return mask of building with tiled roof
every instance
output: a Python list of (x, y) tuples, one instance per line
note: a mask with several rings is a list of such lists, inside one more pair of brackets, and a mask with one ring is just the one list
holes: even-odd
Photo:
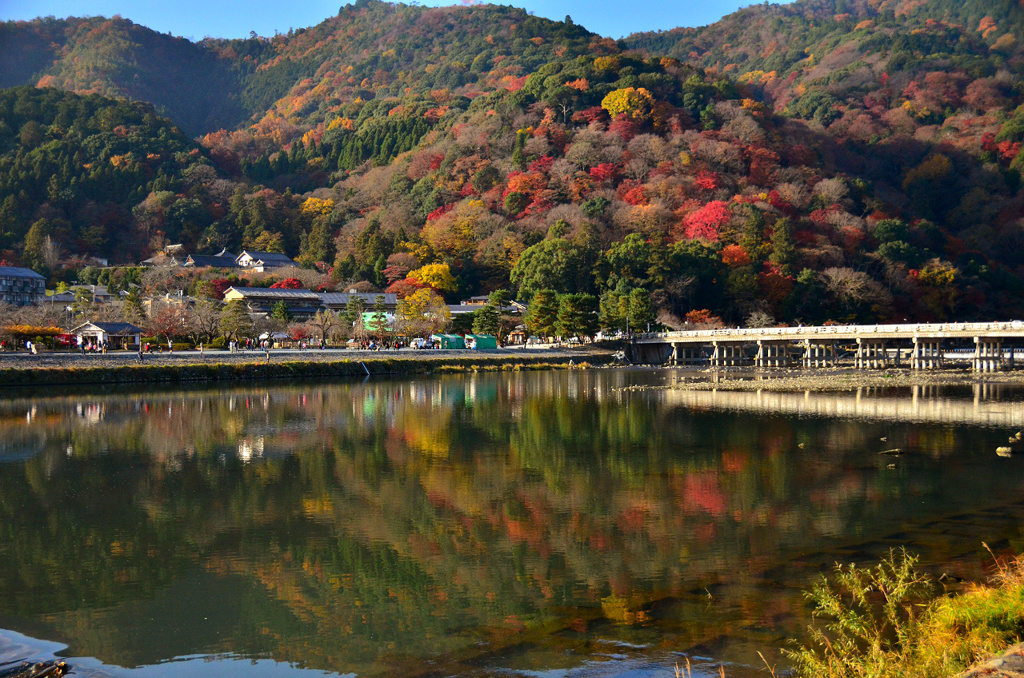
[(185, 267), (202, 267), (225, 268), (233, 268), (237, 267), (236, 260), (237, 256), (231, 253), (224, 248), (219, 253), (212, 255), (202, 255), (196, 254), (188, 256), (184, 264)]
[(294, 267), (298, 264), (284, 254), (280, 253), (253, 251), (244, 250), (241, 254), (236, 257), (235, 262), (237, 267), (263, 272), (268, 269), (287, 267)]
[(45, 277), (30, 269), (17, 267), (0, 266), (0, 302), (21, 306), (37, 304), (45, 300)]
[(395, 312), (398, 299), (396, 294), (374, 293), (370, 292), (366, 293), (350, 292), (346, 293), (322, 292), (319, 294), (323, 307), (335, 312), (344, 311), (353, 297), (361, 299), (365, 310), (373, 309), (378, 296), (384, 297), (384, 304), (386, 312)]
[(321, 308), (321, 298), (319, 294), (306, 290), (264, 288), (230, 287), (224, 292), (224, 302), (230, 302), (238, 300), (242, 301), (248, 306), (250, 313), (261, 315), (269, 315), (275, 305), (279, 302), (284, 302), (290, 315), (296, 319), (310, 318)]

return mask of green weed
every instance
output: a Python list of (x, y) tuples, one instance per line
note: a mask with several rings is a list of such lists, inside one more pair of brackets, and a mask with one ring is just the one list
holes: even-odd
[(815, 616), (829, 620), (810, 628), (810, 643), (788, 652), (800, 676), (821, 678), (946, 678), (1018, 641), (1024, 632), (1024, 558), (999, 563), (999, 570), (990, 585), (976, 585), (954, 597), (946, 595), (935, 580), (916, 571), (917, 558), (902, 551), (893, 551), (878, 565), (868, 568), (837, 565), (831, 579), (823, 579), (807, 594), (815, 608)]

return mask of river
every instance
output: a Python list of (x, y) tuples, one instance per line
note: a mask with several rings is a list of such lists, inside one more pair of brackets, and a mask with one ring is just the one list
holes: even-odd
[(925, 569), (954, 578), (983, 579), (988, 556), (983, 542), (996, 551), (1024, 551), (1024, 456), (996, 456), (1024, 415), (1019, 390), (998, 387), (785, 394), (623, 390), (623, 386), (669, 384), (678, 377), (673, 370), (624, 369), (472, 374), (327, 383), (244, 384), (176, 389), (78, 390), (58, 396), (8, 392), (0, 401), (0, 662), (60, 655), (86, 676), (528, 676), (540, 678), (669, 676), (689, 658), (695, 676), (766, 676), (758, 652), (784, 669), (786, 639), (803, 637), (811, 614), (802, 592), (836, 562), (871, 563), (898, 546), (920, 554)]

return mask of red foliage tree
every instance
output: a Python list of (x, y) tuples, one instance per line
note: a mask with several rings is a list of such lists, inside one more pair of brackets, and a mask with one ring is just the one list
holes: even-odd
[(449, 212), (454, 209), (457, 203), (452, 203), (438, 208), (430, 212), (427, 217), (427, 222), (435, 221)]
[(749, 255), (741, 245), (735, 244), (731, 244), (724, 247), (721, 254), (723, 263), (731, 267), (745, 266), (751, 263), (751, 259)]
[(794, 278), (790, 275), (784, 275), (776, 265), (770, 262), (766, 262), (763, 270), (757, 277), (759, 287), (763, 296), (771, 305), (776, 310), (783, 300), (787, 297), (794, 287)]
[(581, 122), (592, 123), (596, 121), (604, 121), (608, 119), (607, 112), (601, 106), (595, 106), (577, 112), (572, 115), (572, 120), (575, 122)]
[(695, 309), (685, 314), (685, 319), (688, 323), (700, 325), (710, 325), (718, 327), (724, 326), (721, 318), (712, 314), (709, 309)]
[(213, 293), (218, 300), (223, 300), (225, 291), (231, 286), (230, 280), (223, 278), (218, 278), (210, 281), (210, 286)]
[(403, 299), (420, 289), (428, 288), (428, 286), (416, 279), (410, 278), (406, 278), (394, 282), (385, 289), (385, 293), (396, 294), (399, 299)]
[(711, 241), (717, 241), (721, 227), (727, 223), (732, 215), (724, 201), (713, 201), (708, 203), (703, 207), (684, 218), (684, 234), (689, 239), (703, 239)]
[(694, 181), (694, 185), (701, 189), (710, 191), (718, 188), (720, 184), (720, 180), (717, 173), (701, 170), (698, 173)]
[(549, 171), (554, 161), (553, 157), (546, 155), (532, 162), (528, 166), (528, 171), (533, 172), (545, 172)]
[(593, 180), (601, 182), (614, 180), (614, 179), (618, 173), (618, 166), (613, 163), (601, 163), (590, 170), (590, 176)]
[(635, 121), (625, 116), (620, 116), (609, 125), (609, 132), (617, 134), (627, 142), (637, 135), (640, 129), (640, 125)]
[(620, 184), (618, 192), (619, 198), (631, 206), (644, 205), (648, 204), (649, 200), (641, 183), (627, 179)]
[(753, 183), (760, 186), (766, 186), (770, 184), (779, 164), (779, 158), (778, 154), (767, 148), (760, 147), (751, 149), (749, 153), (750, 157), (750, 178)]
[(294, 290), (303, 289), (303, 283), (296, 278), (287, 278), (271, 285), (270, 289), (289, 289)]

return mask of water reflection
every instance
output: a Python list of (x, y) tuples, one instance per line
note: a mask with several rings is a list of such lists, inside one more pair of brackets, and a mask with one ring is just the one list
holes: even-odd
[(919, 386), (899, 389), (859, 388), (846, 392), (832, 393), (752, 391), (695, 391), (672, 389), (663, 392), (664, 401), (669, 404), (693, 408), (710, 408), (748, 412), (904, 422), (922, 422), (1011, 428), (1024, 426), (1024, 404), (1014, 397), (1014, 391), (1005, 385), (980, 383), (961, 387)]
[[(662, 379), (656, 373), (596, 372), (458, 376), (400, 381), (135, 393), (0, 401), (0, 626), (70, 645), (68, 653), (126, 667), (151, 666), (178, 656), (267, 658), (299, 668), (363, 675), (479, 675), (501, 670), (657, 674), (686, 653), (719, 661), (756, 665), (756, 650), (774, 646), (807, 623), (801, 588), (831, 561), (874, 557), (891, 545), (911, 542), (932, 561), (978, 574), (980, 541), (1020, 547), (1021, 461), (994, 457), (1007, 430), (961, 426), (963, 412), (987, 412), (985, 423), (1003, 425), (1009, 394), (918, 394), (918, 398), (874, 394), (827, 396), (621, 391), (622, 385)], [(863, 418), (853, 404), (892, 414)], [(755, 675), (756, 669), (733, 666), (729, 676)], [(878, 454), (892, 446), (905, 449), (899, 459)], [(916, 413), (911, 424), (900, 420), (909, 403)]]

